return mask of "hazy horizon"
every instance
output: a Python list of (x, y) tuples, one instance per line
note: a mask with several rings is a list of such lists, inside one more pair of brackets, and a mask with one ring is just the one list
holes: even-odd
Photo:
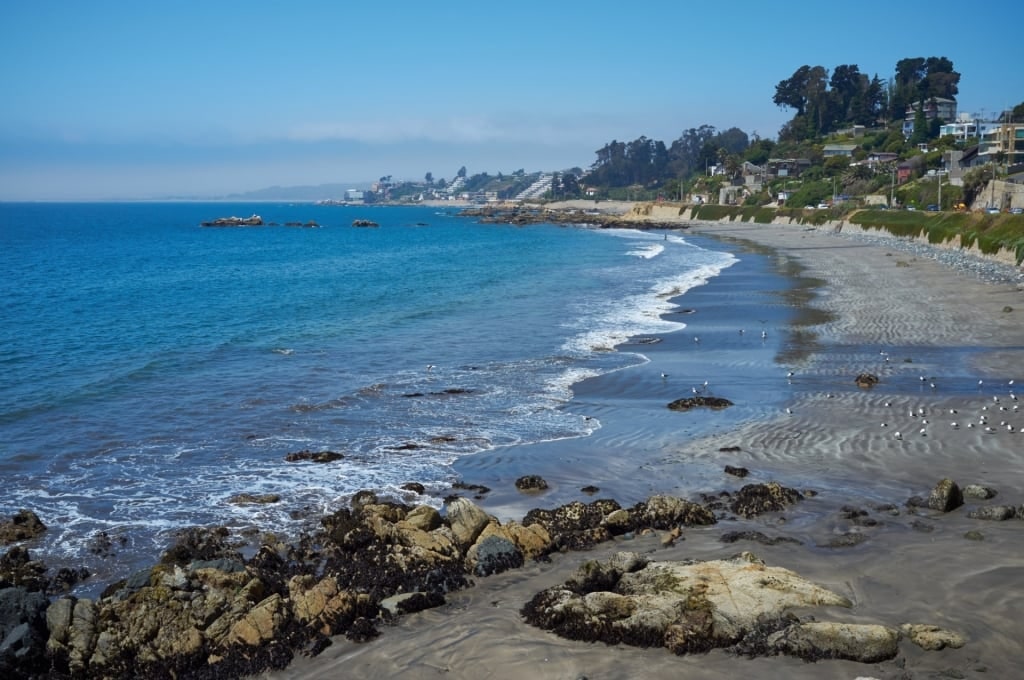
[[(177, 3), (172, 7), (114, 0), (107, 2), (7, 3), (0, 11), (6, 39), (0, 42), (0, 83), (9, 104), (0, 109), (0, 200), (92, 200), (222, 196), (276, 186), (367, 183), (389, 174), (397, 180), (452, 179), (463, 165), (469, 174), (549, 171), (592, 166), (597, 150), (613, 140), (630, 141), (643, 136), (670, 144), (689, 128), (707, 124), (772, 138), (793, 113), (772, 104), (775, 86), (802, 65), (857, 64), (863, 73), (889, 79), (899, 58), (947, 56), (961, 74), (959, 110), (988, 114), (1016, 104), (1024, 94), (1024, 72), (1004, 66), (989, 41), (952, 39), (963, 5), (942, 0), (913, 11), (913, 26), (881, 0), (861, 2), (855, 11), (826, 6), (777, 8), (757, 2), (735, 2), (726, 15), (710, 6), (655, 1), (628, 11), (592, 3), (522, 1), (512, 9), (456, 0), (436, 6), (396, 1), (384, 13), (370, 5), (343, 6), (321, 0), (284, 5), (257, 2)], [(1009, 15), (1016, 3), (998, 0), (985, 6), (989, 16)]]

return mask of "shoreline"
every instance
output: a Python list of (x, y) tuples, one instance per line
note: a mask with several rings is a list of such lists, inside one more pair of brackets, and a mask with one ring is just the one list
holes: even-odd
[[(968, 517), (970, 511), (997, 503), (1024, 503), (1024, 463), (1017, 451), (1021, 435), (985, 434), (980, 427), (952, 429), (947, 411), (954, 408), (958, 419), (976, 418), (1001, 394), (1005, 400), (1014, 371), (1024, 365), (1024, 326), (1014, 316), (1024, 310), (1024, 292), (1010, 283), (988, 283), (924, 256), (919, 245), (912, 245), (909, 259), (897, 239), (880, 236), (866, 243), (840, 233), (774, 225), (688, 224), (693, 234), (754, 245), (798, 265), (802, 276), (820, 278), (824, 284), (807, 307), (832, 314), (823, 324), (810, 326), (822, 337), (804, 361), (801, 379), (813, 381), (793, 403), (793, 415), (782, 413), (681, 445), (679, 455), (748, 466), (759, 481), (773, 478), (791, 486), (819, 488), (831, 477), (850, 490), (840, 498), (826, 491), (776, 516), (685, 530), (685, 540), (670, 549), (650, 539), (640, 549), (668, 557), (710, 559), (733, 554), (740, 548), (718, 541), (725, 528), (747, 528), (792, 537), (804, 544), (745, 548), (849, 595), (867, 620), (931, 617), (968, 637), (965, 647), (932, 654), (904, 649), (896, 661), (872, 665), (835, 661), (807, 664), (780, 657), (741, 659), (719, 652), (679, 658), (663, 651), (573, 643), (528, 627), (517, 615), (518, 607), (535, 592), (560, 580), (584, 559), (604, 557), (619, 549), (638, 549), (620, 541), (584, 554), (557, 554), (552, 565), (534, 565), (478, 581), (474, 588), (452, 596), (449, 606), (404, 618), (375, 645), (355, 646), (344, 643), (311, 660), (300, 660), (272, 678), (325, 678), (342, 668), (356, 668), (403, 678), (421, 678), (445, 671), (452, 677), (474, 677), (484, 663), (496, 678), (514, 678), (526, 671), (538, 677), (624, 677), (642, 665), (652, 677), (727, 678), (739, 673), (771, 678), (863, 677), (902, 678), (953, 672), (958, 677), (1011, 677), (1016, 671), (1016, 642), (1024, 632), (1015, 613), (1024, 597), (1006, 586), (1024, 573), (1024, 558), (1016, 547), (1024, 529), (1020, 521), (993, 522)], [(920, 512), (904, 505), (912, 495), (925, 494), (941, 477), (993, 487), (998, 493), (994, 501), (968, 500), (965, 506), (946, 514)], [(908, 410), (922, 407), (936, 412), (930, 435), (893, 439), (894, 427), (921, 426)], [(863, 370), (877, 370), (883, 381), (872, 390), (839, 389)], [(870, 520), (862, 526), (843, 509), (852, 504)], [(868, 540), (844, 547), (827, 547), (851, 534)], [(742, 450), (723, 462), (717, 449), (738, 445)], [(936, 389), (921, 386), (921, 371), (938, 380)], [(794, 450), (806, 454), (800, 466), (790, 464)], [(979, 374), (988, 378), (989, 387), (978, 387)]]
[[(1007, 503), (1024, 504), (1024, 463), (1014, 449), (1021, 439), (964, 428), (911, 438), (905, 424), (918, 426), (919, 416), (902, 415), (909, 407), (977, 414), (995, 396), (1005, 396), (1014, 368), (1023, 366), (1024, 338), (1013, 309), (1024, 307), (1024, 293), (1012, 286), (968, 279), (937, 262), (894, 254), (883, 244), (865, 244), (826, 231), (770, 225), (687, 225), (693, 234), (756, 249), (783, 273), (825, 282), (816, 296), (778, 290), (807, 319), (790, 318), (795, 342), (778, 347), (778, 355), (799, 369), (792, 401), (784, 398), (756, 419), (692, 439), (667, 437), (651, 455), (668, 466), (694, 464), (720, 471), (724, 463), (747, 466), (755, 482), (775, 481), (820, 492), (781, 513), (686, 529), (681, 541), (667, 547), (658, 535), (619, 538), (586, 552), (555, 553), (550, 564), (529, 562), (524, 567), (477, 580), (475, 587), (450, 593), (446, 605), (401, 617), (375, 642), (357, 645), (338, 639), (314, 659), (297, 658), (289, 667), (262, 677), (319, 678), (353, 670), (412, 679), (446, 672), (453, 677), (516, 677), (527, 671), (539, 677), (626, 676), (641, 663), (656, 678), (683, 671), (690, 678), (734, 677), (738, 665), (765, 677), (812, 678), (827, 674), (886, 678), (953, 670), (963, 677), (1008, 677), (1016, 667), (1014, 650), (1023, 630), (1015, 615), (1024, 595), (1000, 587), (1024, 571), (1024, 560), (1014, 552), (1024, 526), (1020, 521), (992, 522), (966, 517), (969, 509)], [(529, 626), (518, 617), (519, 608), (540, 589), (554, 585), (583, 560), (604, 557), (618, 549), (636, 550), (665, 559), (720, 559), (745, 549), (844, 594), (857, 604), (851, 617), (867, 621), (933, 620), (968, 637), (965, 648), (928, 654), (903, 647), (898, 660), (870, 666), (842, 660), (810, 664), (788, 657), (743, 659), (718, 651), (680, 658), (660, 649), (641, 649), (570, 642)], [(942, 477), (994, 487), (1000, 493), (993, 502), (972, 501), (952, 513), (937, 515), (903, 507), (910, 495), (926, 493)], [(636, 368), (655, 386), (657, 371), (684, 351), (686, 330), (649, 350), (650, 364)], [(722, 544), (720, 535), (732, 529), (758, 530), (798, 540), (802, 545)], [(599, 376), (585, 399), (613, 412), (622, 382), (615, 376)], [(876, 371), (883, 381), (870, 391), (852, 388), (853, 376), (866, 369)], [(553, 456), (584, 450), (592, 438), (550, 443)], [(663, 397), (636, 400), (631, 408), (665, 417)], [(524, 496), (511, 491), (523, 507), (550, 506), (554, 495)], [(719, 476), (699, 488), (711, 492), (745, 483)], [(642, 443), (628, 437), (629, 422), (616, 428), (623, 451)], [(878, 423), (883, 417), (909, 434), (898, 442)], [(843, 507), (852, 504), (877, 524), (858, 524)], [(569, 465), (599, 465), (609, 451), (600, 451)], [(865, 541), (831, 547), (831, 541), (852, 535), (867, 536)], [(933, 392), (918, 379), (923, 370), (942, 387)], [(479, 503), (489, 513), (500, 493)], [(982, 542), (964, 539), (966, 532), (984, 533)], [(724, 460), (719, 449), (738, 447)], [(979, 373), (990, 386), (977, 387)], [(792, 402), (792, 416), (780, 409)], [(598, 474), (619, 474), (606, 466)]]

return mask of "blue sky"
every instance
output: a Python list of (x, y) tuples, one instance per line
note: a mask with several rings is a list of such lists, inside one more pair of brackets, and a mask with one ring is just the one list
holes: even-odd
[(1024, 101), (1024, 74), (1013, 38), (1000, 39), (1001, 27), (1020, 18), (1019, 0), (995, 0), (976, 6), (942, 0), (931, 2), (690, 2), (534, 1), (345, 2), (38, 0), (0, 0), (0, 200), (142, 198), (181, 195), (212, 196), (276, 185), (367, 182), (388, 174), (398, 179), (451, 178), (462, 165), (471, 173), (553, 170), (593, 164), (596, 150), (612, 140), (630, 141), (642, 135), (669, 143), (687, 129), (705, 124), (773, 137), (792, 113), (772, 104), (776, 84), (804, 65), (857, 64), (863, 73), (889, 78), (899, 58), (947, 56), (961, 74), (959, 110), (989, 113)]

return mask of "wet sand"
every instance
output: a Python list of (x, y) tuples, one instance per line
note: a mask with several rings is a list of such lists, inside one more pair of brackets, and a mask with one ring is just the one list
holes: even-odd
[[(384, 677), (399, 678), (582, 678), (676, 677), (697, 678), (1004, 678), (1017, 677), (1024, 626), (1017, 613), (1024, 607), (1024, 520), (996, 522), (968, 518), (968, 511), (986, 504), (1024, 505), (1024, 415), (1012, 410), (1010, 381), (1024, 382), (1024, 293), (1011, 285), (988, 285), (931, 260), (826, 232), (791, 225), (697, 225), (692, 232), (719, 239), (753, 262), (736, 264), (734, 277), (723, 276), (679, 299), (684, 306), (696, 301), (686, 329), (645, 350), (651, 363), (580, 384), (573, 406), (599, 418), (604, 426), (590, 438), (532, 446), (513, 462), (512, 451), (495, 451), (467, 463), (461, 471), (470, 482), (497, 484), (481, 505), (502, 519), (520, 518), (527, 508), (587, 499), (577, 487), (590, 482), (625, 506), (655, 491), (685, 496), (770, 480), (819, 493), (783, 513), (685, 530), (684, 540), (666, 549), (655, 536), (619, 541), (586, 553), (555, 555), (553, 561), (478, 580), (476, 587), (450, 596), (447, 606), (405, 617), (371, 644), (355, 645), (340, 638), (316, 659), (298, 659), (276, 678)], [(719, 652), (678, 658), (667, 651), (571, 642), (523, 624), (517, 610), (538, 591), (563, 581), (577, 564), (625, 549), (653, 553), (657, 559), (716, 559), (749, 549), (770, 564), (789, 568), (852, 599), (853, 609), (830, 612), (834, 620), (881, 624), (932, 623), (965, 635), (965, 647), (927, 653), (904, 640), (897, 660), (869, 665), (840, 661), (809, 663), (783, 657), (746, 659)], [(711, 388), (728, 394), (745, 413), (714, 423), (689, 424), (664, 408), (666, 397), (688, 389), (706, 373)], [(941, 477), (993, 487), (999, 494), (990, 501), (972, 500), (947, 515), (905, 507), (909, 496), (924, 496)], [(768, 263), (795, 279), (773, 291), (742, 290), (744, 266)], [(506, 489), (519, 470), (550, 476), (554, 483), (548, 495), (523, 498)], [(721, 543), (723, 533), (747, 529), (793, 538), (802, 544)], [(769, 336), (761, 347), (759, 326), (738, 329), (748, 312), (760, 310)], [(852, 384), (861, 371), (876, 374), (881, 382), (867, 391)], [(752, 473), (745, 481), (722, 474), (724, 464), (745, 465)], [(847, 533), (867, 536), (862, 543), (845, 547), (828, 546)], [(844, 507), (865, 511), (873, 526), (853, 523)], [(1013, 434), (997, 424), (1004, 419), (1015, 426)], [(999, 431), (986, 433), (981, 416)]]

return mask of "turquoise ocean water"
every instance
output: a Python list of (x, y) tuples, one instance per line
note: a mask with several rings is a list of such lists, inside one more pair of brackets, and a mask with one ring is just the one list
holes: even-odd
[[(397, 494), (410, 480), (426, 484), (430, 503), (455, 479), (451, 464), (461, 457), (500, 447), (586, 436), (601, 424), (567, 410), (574, 382), (645, 363), (641, 344), (611, 350), (633, 336), (660, 336), (683, 327), (681, 315), (661, 317), (674, 308), (671, 298), (714, 277), (737, 260), (733, 255), (674, 234), (579, 227), (482, 225), (433, 208), (348, 208), (293, 204), (0, 204), (0, 476), (4, 484), (0, 515), (31, 507), (51, 526), (39, 548), (46, 555), (74, 557), (98, 530), (123, 536), (136, 551), (150, 555), (176, 527), (213, 523), (283, 529), (299, 508), (332, 510), (361, 488)], [(201, 228), (201, 220), (255, 212), (269, 222), (316, 221), (321, 227)], [(329, 465), (285, 462), (286, 454), (304, 450), (341, 452), (346, 458)], [(226, 502), (238, 492), (282, 494), (281, 504), (246, 506)], [(353, 228), (355, 218), (373, 219), (380, 228)]]

